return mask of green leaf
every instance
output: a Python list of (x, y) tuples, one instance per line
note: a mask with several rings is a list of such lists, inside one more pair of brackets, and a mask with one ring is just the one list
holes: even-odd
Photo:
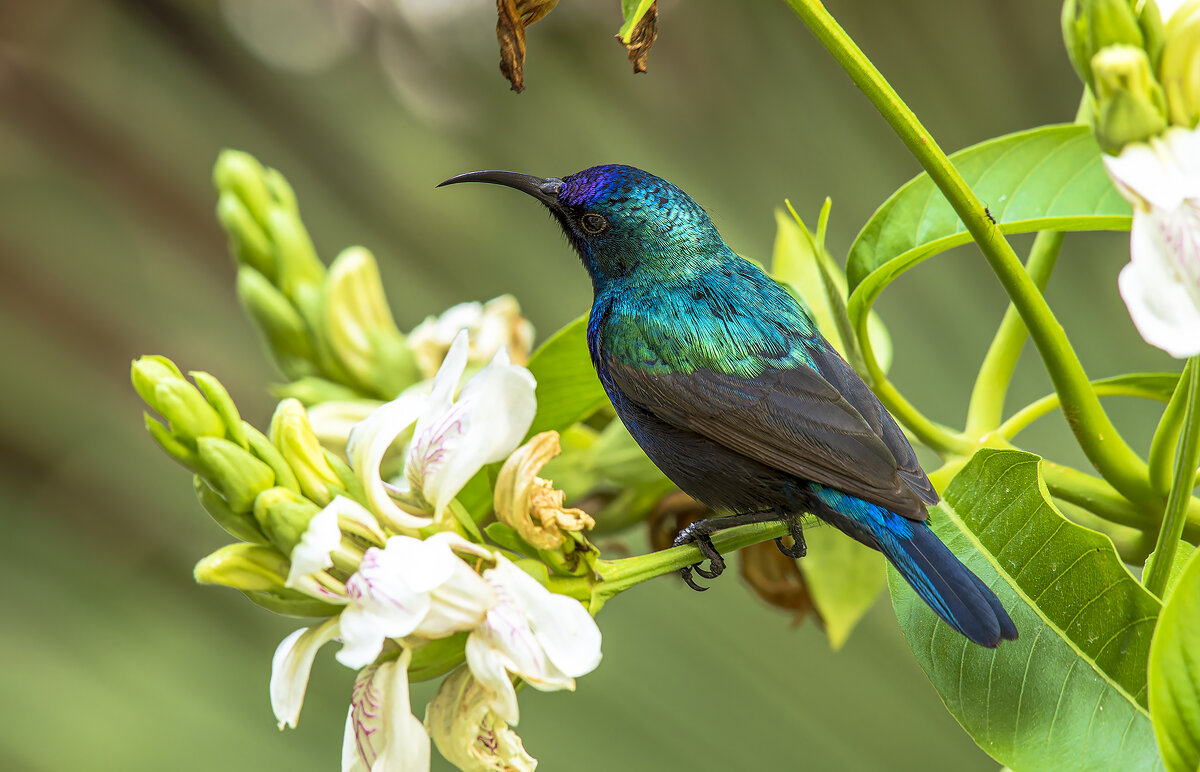
[(619, 31), (618, 35), (622, 43), (629, 44), (632, 32), (642, 18), (649, 10), (656, 0), (622, 0), (622, 13), (624, 21)]
[(873, 604), (886, 583), (885, 560), (881, 554), (862, 545), (831, 526), (805, 529), (805, 539), (809, 549), (807, 555), (798, 562), (806, 587), (822, 619), (832, 650), (840, 649), (854, 628)]
[[(1074, 124), (1043, 127), (997, 138), (957, 152), (950, 157), (965, 181), (987, 206), (1001, 231), (1007, 234), (1049, 230), (1128, 230), (1132, 210), (1111, 184), (1104, 169), (1099, 148), (1087, 127)], [(962, 221), (926, 173), (905, 184), (882, 205), (863, 228), (851, 248), (847, 263), (847, 273), (852, 293), (870, 300), (889, 282), (924, 259), (971, 240)]]
[[(777, 230), (770, 273), (778, 281), (783, 283), (808, 311), (822, 333), (842, 356), (848, 358), (845, 345), (827, 295), (812, 236), (787, 211), (776, 209)], [(891, 367), (892, 349), (890, 336), (880, 317), (873, 311), (869, 314), (868, 327), (875, 354), (884, 373)], [(846, 297), (847, 285), (844, 274), (830, 271), (830, 275), (842, 297)]]
[(595, 373), (588, 351), (586, 338), (587, 334), (588, 316), (584, 315), (559, 330), (537, 349), (531, 357), (528, 367), (536, 379), (537, 412), (527, 437), (548, 430), (562, 430), (578, 421), (583, 420), (608, 403), (608, 399)]
[[(1163, 597), (1168, 598), (1178, 583), (1180, 576), (1196, 548), (1188, 542), (1179, 541)], [(1147, 575), (1155, 558), (1155, 553), (1151, 552), (1146, 558), (1143, 571), (1143, 578)]]
[(1170, 593), (1159, 617), (1151, 649), (1149, 667), (1150, 705), (1155, 733), (1167, 768), (1172, 772), (1192, 772), (1200, 766), (1200, 654), (1200, 554), (1193, 550), (1174, 592)]
[(995, 592), (1015, 623), (1021, 637), (990, 650), (973, 644), (941, 622), (891, 568), (888, 577), (896, 613), (913, 653), (952, 714), (985, 752), (1014, 769), (1093, 770), (1162, 769), (1146, 704), (1146, 671), (1151, 633), (1161, 605), (1127, 572), (1107, 537), (1067, 521), (1052, 504), (1039, 472), (1040, 458), (1022, 451), (987, 449), (979, 451), (947, 487), (944, 503), (930, 511), (935, 534)]

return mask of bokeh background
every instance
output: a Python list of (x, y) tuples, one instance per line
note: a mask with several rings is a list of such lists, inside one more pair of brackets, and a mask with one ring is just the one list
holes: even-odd
[[(337, 767), (352, 673), (322, 653), (298, 730), (277, 733), (266, 696), (271, 652), (296, 622), (270, 615), (233, 592), (195, 586), (193, 562), (228, 540), (192, 500), (190, 481), (146, 438), (127, 366), (140, 353), (161, 353), (222, 378), (249, 420), (264, 426), (273, 406), (264, 388), (275, 378), (233, 296), (233, 266), (213, 214), (212, 162), (224, 146), (248, 150), (292, 180), (319, 251), (328, 260), (345, 245), (364, 244), (378, 255), (396, 318), (404, 330), (454, 302), (516, 293), (543, 336), (588, 308), (588, 282), (551, 222), (528, 199), (493, 187), (433, 189), (446, 176), (478, 168), (511, 168), (550, 177), (604, 162), (630, 162), (673, 180), (706, 206), (736, 251), (766, 261), (774, 237), (773, 210), (788, 196), (811, 224), (825, 195), (834, 200), (829, 246), (842, 256), (865, 218), (918, 167), (837, 66), (782, 3), (660, 0), (660, 34), (645, 75), (634, 76), (613, 34), (620, 23), (618, 0), (568, 0), (530, 31), (525, 94), (512, 94), (496, 69), (495, 8), (486, 0), (36, 0), (0, 0), (0, 521), (4, 526), (0, 647), (0, 768), (8, 770), (325, 770)], [(631, 592), (603, 610), (604, 662), (570, 694), (523, 693), (521, 735), (546, 770), (995, 769), (950, 718), (906, 649), (884, 597), (841, 652), (832, 653), (819, 629), (759, 604), (731, 575), (701, 596), (666, 578)], [(1060, 45), (1057, 5), (1036, 0), (836, 1), (829, 6), (948, 150), (1029, 126), (1072, 119), (1080, 89)], [(895, 383), (933, 418), (960, 425), (972, 377), (1005, 303), (980, 254), (965, 247), (921, 266), (888, 291), (879, 306), (896, 342)], [(1128, 255), (1123, 238), (1112, 234), (1069, 238), (1049, 294), (1093, 378), (1134, 369), (1171, 369), (1173, 364), (1141, 343), (1119, 301), (1114, 278)], [(1037, 451), (1083, 465), (1060, 419), (1048, 419), (1024, 437)], [(1035, 355), (1027, 351), (1013, 393), (1014, 407), (1049, 390)], [(1146, 447), (1155, 413), (1135, 404), (1113, 405), (1134, 446)]]

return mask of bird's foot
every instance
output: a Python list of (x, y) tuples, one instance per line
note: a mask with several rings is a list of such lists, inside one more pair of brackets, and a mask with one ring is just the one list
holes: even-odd
[(713, 519), (694, 522), (682, 530), (674, 540), (674, 547), (694, 542), (704, 558), (708, 559), (710, 568), (706, 569), (699, 563), (680, 569), (680, 575), (688, 586), (697, 591), (704, 591), (708, 588), (696, 583), (692, 576), (692, 571), (709, 580), (715, 578), (722, 574), (726, 566), (725, 561), (713, 544), (709, 534), (721, 527), (712, 525)]
[(799, 517), (792, 517), (786, 520), (789, 531), (789, 535), (793, 538), (793, 543), (791, 547), (786, 546), (782, 537), (775, 538), (775, 542), (779, 550), (788, 557), (799, 559), (805, 557), (807, 549), (802, 527), (801, 521)]

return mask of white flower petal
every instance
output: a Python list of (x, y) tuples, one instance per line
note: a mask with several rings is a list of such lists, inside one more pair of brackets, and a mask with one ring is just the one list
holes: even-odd
[(1186, 199), (1200, 197), (1200, 128), (1191, 130), (1175, 127), (1144, 143), (1139, 142), (1126, 145), (1118, 156), (1103, 156), (1106, 167), (1121, 193), (1136, 206), (1142, 208), (1175, 209)]
[(305, 531), (293, 549), (290, 556), (291, 564), (285, 585), (290, 588), (298, 587), (302, 579), (333, 565), (330, 553), (341, 545), (341, 532), (338, 525), (338, 512), (335, 503), (340, 497), (336, 499), (312, 517)]
[(601, 633), (593, 618), (579, 602), (571, 598), (551, 592), (514, 564), (501, 556), (497, 561), (496, 567), (485, 572), (485, 577), (503, 583), (521, 606), (530, 627), (550, 661), (565, 675), (574, 678), (590, 673), (601, 661)]
[(507, 673), (503, 656), (491, 644), (487, 635), (476, 630), (469, 636), (465, 647), (466, 661), (473, 675), (488, 695), (490, 708), (505, 722), (514, 725), (519, 722), (519, 706), (515, 690)]
[(374, 772), (428, 772), (430, 761), (430, 741), (422, 723), (411, 711), (407, 671), (412, 651), (405, 649), (398, 659), (365, 668), (355, 681), (345, 736), (345, 744), (353, 743), (356, 752), (353, 756), (344, 744), (343, 753), (343, 770), (365, 769)]
[[(1139, 332), (1147, 342), (1178, 358), (1184, 358), (1200, 352), (1200, 311), (1191, 293), (1172, 275), (1164, 271), (1162, 261), (1136, 258), (1120, 272), (1118, 283), (1122, 297)], [(1155, 240), (1155, 228), (1139, 229), (1135, 220), (1133, 251), (1150, 248), (1146, 243)]]
[[(341, 615), (341, 637), (345, 645), (336, 655), (338, 660), (349, 667), (361, 667), (374, 660), (379, 653), (384, 639), (403, 637), (413, 632), (429, 611), (432, 602), (429, 592), (417, 592), (405, 582), (398, 569), (403, 563), (398, 550), (370, 548), (365, 553), (358, 571), (347, 580), (346, 588), (350, 603)], [(388, 548), (401, 539), (421, 543), (412, 537), (397, 536), (389, 539)]]
[(503, 459), (517, 447), (531, 425), (536, 410), (535, 381), (527, 369), (509, 364), (503, 348), (489, 365), (467, 382), (457, 400), (444, 413), (418, 425), (407, 471), (409, 483), (423, 491), (425, 499), (433, 504), (438, 515), (484, 465)]
[(316, 627), (298, 629), (284, 639), (277, 648), (273, 658), (270, 685), (270, 695), (273, 710), (281, 730), (286, 726), (295, 727), (300, 713), (312, 664), (317, 652), (322, 645), (332, 639), (337, 633), (337, 618), (333, 617)]
[(405, 392), (401, 396), (377, 409), (355, 427), (350, 435), (347, 452), (356, 475), (362, 481), (370, 505), (384, 521), (401, 528), (418, 529), (431, 523), (432, 519), (413, 515), (402, 510), (389, 496), (380, 475), (380, 466), (387, 451), (399, 435), (419, 419), (429, 403), (429, 398), (417, 392)]

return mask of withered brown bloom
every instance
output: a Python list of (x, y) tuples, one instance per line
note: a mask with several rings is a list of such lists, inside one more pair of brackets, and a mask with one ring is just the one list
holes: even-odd
[(523, 70), (526, 53), (525, 28), (546, 16), (556, 5), (559, 0), (497, 0), (498, 19), (497, 24), (497, 36), (500, 48), (500, 71), (510, 81), (512, 90), (518, 92), (524, 91)]

